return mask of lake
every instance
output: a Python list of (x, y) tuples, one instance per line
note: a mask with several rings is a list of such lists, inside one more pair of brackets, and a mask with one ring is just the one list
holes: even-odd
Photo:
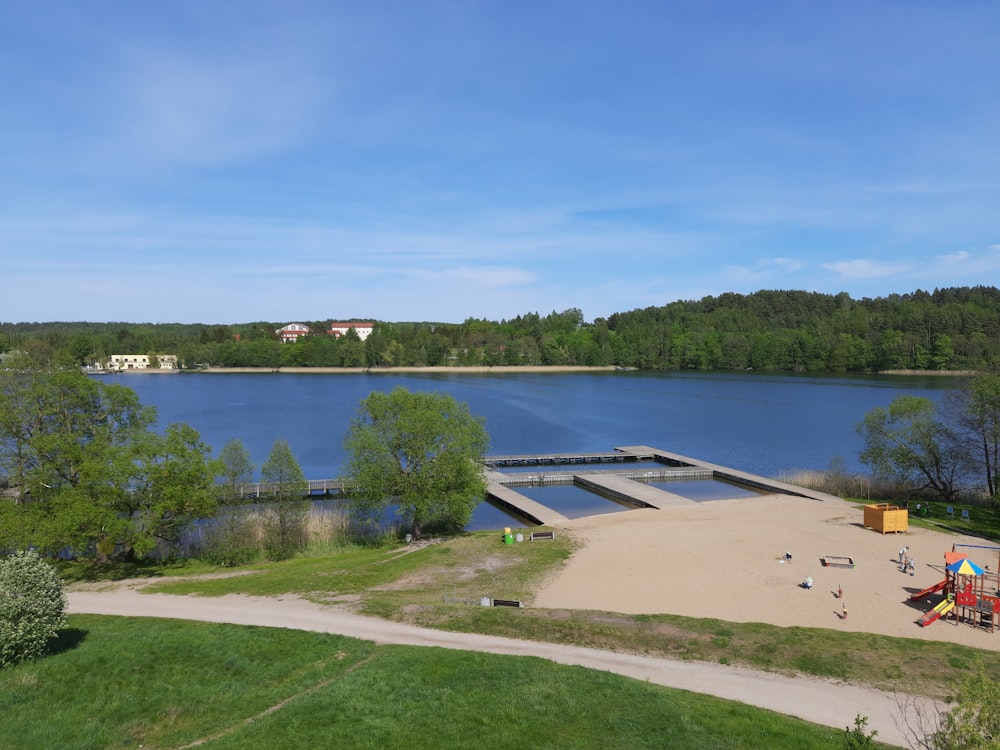
[(642, 373), (638, 372), (554, 373), (507, 374), (393, 374), (385, 373), (321, 374), (258, 373), (248, 374), (118, 374), (102, 378), (131, 387), (145, 404), (157, 406), (161, 426), (180, 420), (196, 428), (217, 453), (229, 438), (240, 438), (258, 465), (265, 461), (275, 439), (286, 438), (308, 478), (338, 477), (347, 457), (342, 442), (361, 400), (374, 390), (387, 391), (398, 385), (413, 391), (447, 392), (484, 418), (491, 440), (490, 454), (610, 451), (616, 446), (647, 445), (774, 478), (798, 469), (826, 469), (834, 457), (841, 456), (850, 470), (862, 470), (857, 454), (863, 446), (855, 428), (869, 410), (905, 393), (937, 399), (955, 382), (952, 378), (923, 376), (807, 376), (753, 373)]

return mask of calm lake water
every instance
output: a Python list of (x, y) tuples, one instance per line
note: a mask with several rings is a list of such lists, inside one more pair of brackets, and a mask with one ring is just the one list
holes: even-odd
[(866, 412), (905, 392), (938, 400), (952, 378), (887, 376), (827, 377), (739, 373), (611, 373), (589, 374), (255, 374), (124, 374), (105, 377), (134, 389), (144, 403), (158, 407), (161, 425), (180, 420), (196, 428), (217, 453), (229, 438), (240, 438), (258, 464), (265, 460), (275, 439), (286, 438), (308, 478), (337, 477), (347, 457), (342, 442), (360, 401), (373, 391), (389, 391), (398, 384), (412, 390), (445, 392), (468, 404), (473, 413), (484, 417), (491, 440), (490, 454), (610, 451), (616, 446), (647, 445), (774, 478), (794, 469), (825, 469), (839, 455), (851, 470), (862, 469), (857, 457), (862, 445), (855, 428)]

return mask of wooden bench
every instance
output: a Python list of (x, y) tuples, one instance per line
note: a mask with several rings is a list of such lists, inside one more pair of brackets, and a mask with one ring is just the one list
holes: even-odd
[(517, 600), (492, 599), (492, 606), (497, 607), (514, 607), (519, 608), (523, 607), (522, 601)]
[(551, 540), (555, 539), (555, 533), (554, 529), (549, 531), (541, 531), (531, 532), (529, 539), (530, 541), (541, 540)]

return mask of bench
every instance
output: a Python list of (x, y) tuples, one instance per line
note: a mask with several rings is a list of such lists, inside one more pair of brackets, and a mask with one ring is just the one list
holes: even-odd
[(554, 529), (549, 531), (543, 531), (531, 532), (529, 539), (530, 541), (541, 540), (551, 540), (555, 539), (555, 533)]
[(492, 606), (497, 607), (514, 607), (519, 608), (523, 607), (522, 601), (517, 600), (492, 599)]

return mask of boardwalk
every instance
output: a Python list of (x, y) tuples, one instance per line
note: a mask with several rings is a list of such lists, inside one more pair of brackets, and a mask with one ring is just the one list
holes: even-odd
[[(768, 478), (647, 446), (621, 446), (605, 452), (509, 455), (488, 457), (485, 461), (489, 500), (494, 504), (531, 523), (542, 525), (559, 525), (569, 520), (565, 515), (536, 501), (517, 491), (515, 487), (554, 484), (571, 484), (636, 507), (660, 508), (691, 503), (690, 499), (649, 485), (648, 482), (676, 479), (721, 479), (743, 487), (822, 500), (829, 499), (829, 495)], [(343, 479), (307, 480), (302, 491), (304, 495), (344, 497), (346, 493)], [(240, 499), (270, 498), (281, 493), (283, 486), (277, 483), (246, 483), (235, 488)], [(538, 471), (502, 473), (501, 468), (532, 467)]]

